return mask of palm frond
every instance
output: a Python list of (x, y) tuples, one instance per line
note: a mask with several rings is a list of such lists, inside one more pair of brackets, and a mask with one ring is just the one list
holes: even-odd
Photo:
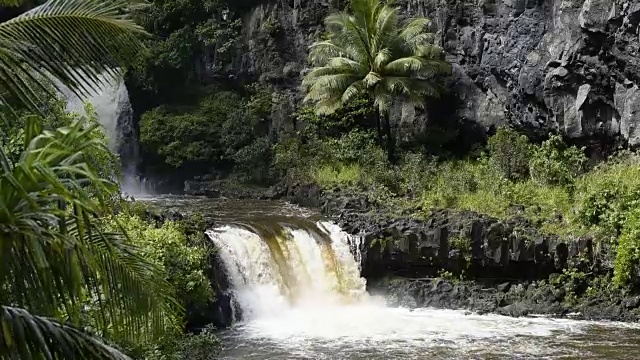
[(391, 105), (393, 99), (391, 95), (388, 91), (386, 87), (382, 86), (379, 86), (374, 89), (372, 97), (373, 97), (374, 105), (378, 110), (379, 114), (387, 114)]
[(50, 316), (64, 312), (72, 324), (80, 324), (80, 305), (90, 302), (92, 312), (99, 314), (101, 335), (110, 338), (117, 335), (128, 340), (145, 339), (162, 333), (169, 320), (179, 307), (170, 297), (169, 287), (158, 268), (139, 257), (126, 239), (126, 233), (106, 234), (100, 230), (100, 217), (109, 211), (109, 198), (118, 187), (108, 179), (102, 179), (86, 160), (86, 153), (109, 151), (105, 145), (91, 136), (92, 128), (77, 122), (71, 126), (41, 133), (30, 141), (17, 164), (6, 169), (0, 177), (0, 260), (0, 288), (8, 290), (12, 302), (38, 314)]
[(316, 102), (330, 98), (337, 98), (339, 99), (346, 89), (354, 82), (359, 80), (358, 77), (351, 74), (338, 74), (334, 75), (326, 75), (317, 78), (310, 87), (304, 101), (309, 101)]
[(419, 56), (410, 56), (396, 59), (387, 64), (384, 68), (385, 74), (410, 74), (419, 72), (424, 71), (425, 65), (426, 67), (425, 59)]
[(356, 98), (366, 90), (363, 81), (356, 81), (351, 84), (343, 93), (340, 100), (344, 104), (349, 103), (350, 100)]
[(128, 357), (116, 349), (98, 340), (90, 334), (70, 326), (62, 324), (52, 319), (34, 315), (23, 309), (5, 306), (0, 306), (0, 358), (43, 359), (71, 359), (104, 360), (128, 360)]
[(103, 0), (49, 0), (48, 2), (4, 23), (0, 23), (0, 96), (6, 99), (12, 98), (25, 105), (32, 110), (38, 110), (39, 100), (35, 94), (36, 90), (49, 91), (44, 82), (51, 77), (56, 78), (78, 95), (82, 96), (97, 90), (103, 85), (100, 75), (105, 73), (114, 77), (121, 66), (130, 62), (134, 54), (142, 47), (138, 35), (145, 32), (122, 13), (123, 2)]
[(386, 48), (379, 50), (374, 60), (373, 69), (378, 72), (382, 72), (385, 65), (386, 64), (392, 59), (393, 55), (393, 54), (390, 49)]
[(382, 76), (379, 74), (375, 72), (372, 71), (367, 74), (363, 80), (363, 85), (364, 83), (365, 88), (373, 88), (379, 83), (382, 81)]
[(359, 25), (356, 18), (346, 13), (345, 12), (330, 15), (326, 18), (325, 23), (329, 32), (329, 38), (332, 42), (345, 49), (351, 49), (350, 53), (354, 56), (363, 61), (370, 60), (372, 56), (368, 38), (365, 29)]
[(382, 6), (375, 20), (374, 32), (371, 37), (371, 41), (372, 53), (376, 53), (380, 51), (388, 44), (391, 37), (395, 36), (397, 24), (397, 13), (398, 9), (387, 6)]
[(5, 7), (17, 7), (23, 4), (23, 0), (0, 0), (0, 6)]
[(424, 96), (434, 96), (442, 89), (435, 83), (439, 74), (444, 74), (450, 71), (450, 66), (444, 61), (443, 51), (438, 47), (433, 45), (433, 35), (428, 32), (429, 20), (425, 18), (412, 19), (399, 27), (398, 9), (391, 6), (390, 2), (379, 0), (351, 0), (351, 14), (343, 12), (328, 16), (325, 21), (329, 36), (327, 40), (314, 44), (311, 49), (310, 59), (315, 67), (304, 79), (303, 85), (309, 90), (305, 100), (316, 103), (316, 110), (320, 112), (338, 108), (336, 102), (344, 103), (358, 95), (367, 94), (381, 113), (386, 113), (394, 98), (405, 99), (409, 104), (424, 105)]
[(427, 34), (430, 34), (426, 30), (431, 23), (430, 19), (423, 17), (416, 18), (410, 19), (399, 34), (399, 37), (405, 41), (410, 42), (417, 37)]
[(333, 57), (337, 57), (345, 55), (350, 57), (354, 59), (358, 57), (349, 49), (342, 48), (332, 41), (323, 41), (315, 43), (310, 46), (309, 61), (312, 64), (322, 66)]
[(318, 101), (316, 104), (316, 112), (321, 115), (325, 115), (333, 113), (337, 110), (342, 106), (342, 102), (340, 97), (331, 97)]

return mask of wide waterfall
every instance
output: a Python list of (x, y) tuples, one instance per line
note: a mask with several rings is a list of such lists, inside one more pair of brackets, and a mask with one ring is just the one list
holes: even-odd
[(207, 233), (219, 250), (219, 256), (225, 265), (232, 288), (234, 301), (241, 312), (244, 320), (280, 315), (292, 307), (310, 307), (347, 304), (361, 302), (366, 295), (365, 282), (360, 276), (359, 267), (351, 253), (350, 243), (356, 245), (357, 238), (352, 238), (340, 230), (336, 225), (326, 222), (298, 222), (298, 224), (253, 224), (244, 226), (230, 225), (212, 230)]

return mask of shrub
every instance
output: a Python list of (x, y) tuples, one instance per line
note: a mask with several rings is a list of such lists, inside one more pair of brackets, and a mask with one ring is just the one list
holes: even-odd
[(159, 155), (168, 164), (174, 167), (181, 167), (185, 165), (209, 165), (226, 160), (231, 161), (234, 154), (240, 149), (250, 144), (254, 138), (251, 120), (246, 115), (245, 103), (237, 94), (230, 92), (218, 92), (203, 99), (194, 107), (170, 107), (164, 106), (156, 108), (143, 114), (140, 123), (140, 141), (147, 152)]
[(423, 205), (428, 208), (453, 207), (464, 206), (462, 202), (467, 195), (485, 194), (489, 197), (496, 197), (488, 194), (498, 193), (501, 190), (500, 185), (501, 180), (492, 170), (487, 164), (486, 160), (476, 161), (465, 160), (467, 161), (451, 161), (440, 164), (435, 172), (434, 178), (430, 179), (426, 188), (423, 194)]
[(408, 153), (403, 156), (396, 174), (400, 175), (399, 191), (401, 194), (420, 195), (422, 191), (427, 185), (430, 179), (435, 175), (436, 165), (434, 161), (428, 161), (422, 154), (416, 153)]
[(365, 163), (369, 162), (371, 153), (374, 152), (376, 147), (374, 133), (367, 131), (355, 130), (345, 134), (338, 138), (331, 138), (314, 141), (311, 146), (316, 160), (324, 163), (349, 163), (358, 162)]
[[(134, 245), (138, 247), (140, 255), (158, 265), (164, 269), (168, 281), (175, 290), (175, 294), (185, 308), (190, 307), (205, 306), (212, 298), (212, 292), (209, 281), (203, 272), (207, 267), (207, 251), (203, 245), (193, 246), (189, 243), (189, 238), (184, 232), (184, 227), (174, 222), (166, 222), (159, 227), (147, 223), (138, 216), (121, 213), (115, 217), (128, 233)], [(112, 229), (118, 226), (114, 220), (107, 224), (107, 228)]]
[(250, 144), (240, 149), (232, 156), (236, 164), (236, 169), (246, 177), (246, 179), (252, 182), (263, 183), (267, 182), (270, 178), (270, 165), (272, 156), (271, 149), (271, 143), (267, 137), (262, 137), (257, 139)]
[(354, 130), (372, 130), (375, 125), (372, 120), (374, 116), (375, 112), (374, 108), (369, 100), (365, 98), (359, 98), (351, 101), (337, 110), (333, 113), (328, 115), (317, 115), (312, 107), (305, 107), (298, 111), (295, 116), (298, 123), (301, 124), (304, 130), (302, 135), (310, 139), (323, 139), (333, 137), (339, 137)]
[(498, 128), (497, 133), (488, 140), (488, 149), (490, 164), (504, 177), (511, 180), (526, 180), (529, 176), (529, 164), (531, 157), (533, 148), (526, 136), (519, 134), (515, 131), (505, 127)]
[(471, 261), (472, 244), (471, 239), (462, 235), (453, 237), (449, 241), (451, 249), (458, 250), (462, 256), (467, 258), (464, 260)]
[(297, 137), (293, 136), (286, 136), (273, 146), (273, 162), (272, 167), (275, 173), (275, 175), (281, 178), (287, 177), (292, 178), (297, 178), (302, 180), (306, 179), (310, 164), (310, 157), (308, 147), (302, 144), (301, 140)]
[(264, 119), (270, 116), (273, 107), (272, 100), (272, 92), (266, 89), (257, 89), (254, 95), (252, 95), (247, 104), (249, 115), (257, 119)]
[(616, 285), (623, 286), (627, 284), (634, 276), (635, 270), (640, 260), (640, 208), (635, 208), (628, 216), (626, 220), (620, 237), (619, 237), (614, 266), (614, 275), (613, 280)]
[(574, 146), (568, 147), (559, 135), (552, 135), (549, 139), (543, 142), (542, 145), (534, 150), (530, 164), (531, 177), (538, 182), (544, 184), (553, 184), (566, 185), (572, 183), (574, 178), (583, 172), (586, 161), (586, 157), (583, 150), (579, 149)]
[(314, 181), (319, 185), (323, 187), (344, 186), (350, 186), (363, 185), (366, 181), (364, 178), (365, 175), (361, 168), (358, 164), (338, 164), (334, 166), (330, 165), (323, 165), (313, 170), (312, 175)]
[(597, 227), (601, 228), (612, 236), (617, 236), (624, 225), (628, 213), (640, 206), (640, 158), (635, 156), (619, 159), (603, 164), (580, 178), (576, 183), (576, 201), (578, 205), (576, 213), (576, 219), (579, 224), (588, 227)]

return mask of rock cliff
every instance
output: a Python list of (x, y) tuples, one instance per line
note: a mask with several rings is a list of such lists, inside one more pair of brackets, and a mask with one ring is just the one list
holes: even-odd
[[(638, 29), (640, 22), (640, 1), (592, 0), (396, 0), (403, 16), (423, 15), (432, 19), (433, 30), (437, 35), (437, 41), (445, 50), (455, 70), (447, 85), (451, 91), (445, 103), (413, 118), (413, 131), (420, 131), (429, 122), (442, 120), (477, 123), (488, 129), (501, 124), (509, 123), (522, 128), (534, 136), (556, 131), (576, 140), (595, 140), (600, 144), (640, 144), (640, 60), (637, 56), (640, 46)], [(293, 125), (288, 118), (301, 97), (300, 81), (308, 66), (306, 59), (307, 47), (322, 34), (322, 20), (325, 15), (345, 5), (346, 0), (279, 0), (263, 2), (247, 11), (243, 17), (243, 36), (246, 50), (236, 65), (238, 74), (251, 77), (275, 88), (272, 118), (276, 129)]]

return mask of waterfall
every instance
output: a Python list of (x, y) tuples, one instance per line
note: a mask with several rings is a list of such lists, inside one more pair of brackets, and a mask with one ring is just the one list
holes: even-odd
[(225, 345), (221, 359), (357, 359), (361, 360), (420, 359), (505, 358), (505, 349), (524, 358), (544, 358), (558, 349), (555, 345), (544, 347), (542, 339), (549, 339), (559, 333), (568, 334), (579, 333), (582, 327), (572, 320), (552, 320), (537, 318), (510, 318), (493, 315), (480, 315), (451, 310), (394, 307), (387, 305), (383, 298), (367, 294), (357, 259), (362, 257), (362, 239), (347, 234), (337, 225), (330, 222), (281, 215), (275, 216), (241, 216), (206, 233), (215, 246), (217, 258), (226, 275), (224, 299), (230, 300), (235, 324), (218, 334)]
[(67, 110), (86, 116), (84, 103), (91, 103), (97, 115), (98, 119), (108, 138), (110, 150), (121, 157), (122, 171), (121, 188), (124, 193), (134, 196), (140, 196), (154, 193), (146, 180), (137, 175), (137, 167), (139, 162), (137, 136), (137, 131), (133, 122), (133, 111), (130, 103), (128, 91), (123, 79), (109, 79), (105, 74), (100, 80), (104, 84), (102, 89), (81, 99), (69, 89), (57, 82), (62, 95), (67, 100)]
[(365, 280), (360, 277), (360, 269), (350, 249), (351, 237), (334, 224), (327, 222), (298, 221), (294, 224), (281, 223), (238, 225), (227, 225), (208, 231), (207, 234), (217, 247), (219, 257), (224, 264), (231, 287), (232, 297), (236, 307), (241, 310), (243, 320), (274, 317), (293, 307), (305, 307), (352, 304), (360, 302), (366, 297)]

